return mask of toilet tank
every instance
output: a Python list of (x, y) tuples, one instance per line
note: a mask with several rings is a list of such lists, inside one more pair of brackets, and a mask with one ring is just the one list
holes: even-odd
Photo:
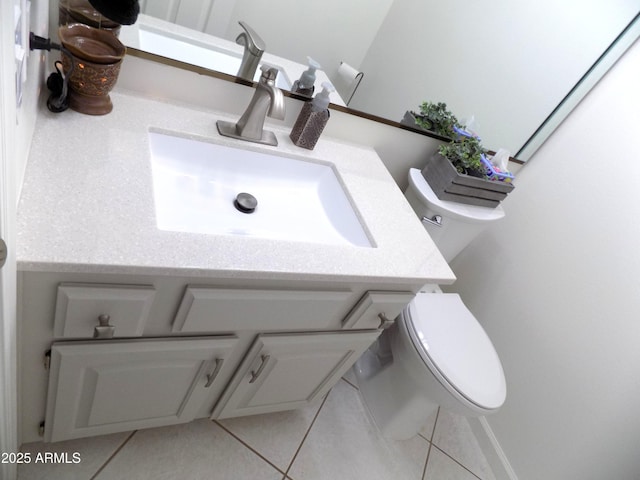
[(505, 214), (501, 206), (492, 208), (469, 205), (438, 199), (419, 169), (413, 168), (409, 170), (409, 185), (405, 193), (406, 198), (420, 219), (432, 219), (436, 216), (441, 216), (441, 222), (440, 227), (425, 220), (421, 221), (447, 262), (452, 260), (479, 234), (492, 223), (503, 218)]

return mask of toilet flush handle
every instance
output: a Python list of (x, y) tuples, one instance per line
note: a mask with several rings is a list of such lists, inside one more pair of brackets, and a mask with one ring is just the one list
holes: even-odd
[(440, 227), (442, 226), (442, 216), (440, 215), (434, 215), (433, 217), (429, 218), (425, 216), (423, 216), (421, 220), (423, 223), (427, 223)]

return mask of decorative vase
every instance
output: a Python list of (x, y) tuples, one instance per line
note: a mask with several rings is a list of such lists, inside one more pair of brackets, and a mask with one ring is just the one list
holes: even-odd
[(59, 27), (59, 35), (63, 46), (69, 54), (62, 53), (63, 71), (68, 78), (69, 90), (69, 107), (77, 112), (93, 115), (102, 115), (111, 112), (113, 107), (109, 93), (115, 86), (126, 49), (122, 43), (111, 33), (81, 24), (72, 24)]
[(74, 23), (81, 23), (96, 28), (108, 31), (118, 37), (121, 27), (121, 25), (105, 17), (101, 14), (86, 0), (60, 0), (59, 5), (59, 18), (58, 25), (62, 26)]

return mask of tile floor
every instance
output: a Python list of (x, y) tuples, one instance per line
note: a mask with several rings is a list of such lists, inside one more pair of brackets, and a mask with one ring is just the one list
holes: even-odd
[(334, 387), (321, 404), (301, 410), (216, 421), (199, 420), (183, 425), (150, 429), (50, 444), (35, 443), (23, 445), (23, 450), (35, 458), (37, 452), (67, 452), (70, 461), (74, 452), (80, 453), (80, 463), (54, 464), (33, 463), (19, 466), (18, 480), (119, 480), (123, 479), (186, 480), (212, 479), (217, 480), (437, 480), (495, 480), (466, 419), (441, 411), (433, 417), (416, 438), (401, 442), (385, 440), (373, 424), (356, 387), (353, 375), (348, 375)]

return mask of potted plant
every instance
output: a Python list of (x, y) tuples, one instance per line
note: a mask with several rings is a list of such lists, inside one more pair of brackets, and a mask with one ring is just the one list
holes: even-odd
[(449, 138), (456, 138), (454, 127), (462, 128), (456, 117), (447, 109), (447, 105), (442, 102), (435, 103), (427, 102), (423, 102), (420, 107), (420, 113), (411, 112), (415, 118), (416, 124), (425, 129)]
[(438, 150), (428, 161), (422, 172), (424, 178), (439, 199), (474, 205), (489, 207), (496, 207), (515, 186), (511, 183), (489, 180), (487, 176), (487, 166), (488, 160), (484, 156), (487, 151), (482, 146), (479, 139), (470, 135), (460, 135), (458, 139), (447, 144), (441, 145)]
[(420, 128), (437, 134), (438, 135), (452, 139), (458, 137), (455, 128), (462, 128), (456, 117), (447, 109), (447, 105), (442, 102), (435, 103), (427, 102), (423, 102), (420, 106), (420, 112), (407, 111), (401, 123), (406, 125)]
[(470, 136), (461, 136), (459, 140), (443, 145), (439, 147), (438, 153), (450, 161), (458, 173), (468, 175), (479, 178), (486, 178), (486, 168), (483, 163), (482, 157), (487, 151), (482, 146), (478, 138)]
[(449, 143), (440, 146), (438, 150), (428, 161), (422, 173), (436, 195), (440, 199), (481, 206), (496, 207), (515, 186), (507, 181), (494, 181), (503, 178), (494, 174), (491, 164), (485, 155), (487, 151), (482, 145), (479, 137), (466, 129), (448, 109), (445, 103), (423, 102), (420, 106), (420, 112), (407, 111), (401, 123), (426, 130), (449, 139)]

